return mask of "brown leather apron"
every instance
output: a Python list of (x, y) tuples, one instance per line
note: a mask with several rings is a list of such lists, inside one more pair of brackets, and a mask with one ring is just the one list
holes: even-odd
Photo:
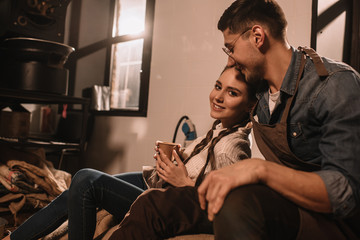
[[(306, 54), (311, 57), (317, 72), (320, 77), (327, 77), (328, 73), (321, 59), (313, 49), (302, 47), (298, 48), (303, 52), (298, 76), (296, 82), (295, 93), (289, 98), (287, 100), (285, 108), (279, 123), (268, 125), (270, 124), (260, 124), (254, 119), (254, 115), (257, 104), (252, 111), (250, 118), (253, 124), (254, 136), (259, 149), (265, 158), (267, 160), (298, 170), (310, 172), (320, 170), (320, 165), (306, 162), (298, 158), (291, 150), (288, 144), (287, 131), (287, 121), (292, 104), (295, 97), (304, 68), (306, 60)], [(347, 226), (342, 223), (332, 221), (321, 214), (316, 213), (299, 208), (300, 216), (300, 222), (299, 233), (297, 239), (357, 239)], [(343, 231), (347, 232), (345, 237)]]
[(296, 83), (295, 91), (294, 95), (287, 99), (286, 105), (280, 121), (279, 123), (270, 125), (268, 124), (261, 124), (254, 120), (254, 114), (257, 104), (252, 111), (250, 118), (253, 124), (254, 134), (259, 149), (265, 158), (266, 159), (298, 170), (307, 171), (315, 171), (320, 169), (319, 165), (304, 162), (293, 154), (289, 147), (287, 139), (287, 121), (291, 106), (296, 94), (298, 87), (304, 68), (306, 59), (305, 54), (302, 54), (301, 64), (300, 67)]

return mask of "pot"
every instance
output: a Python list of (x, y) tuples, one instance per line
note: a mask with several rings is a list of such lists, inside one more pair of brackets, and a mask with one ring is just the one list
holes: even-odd
[(9, 88), (13, 89), (37, 91), (67, 95), (68, 87), (68, 69), (64, 68), (64, 66), (69, 56), (74, 50), (74, 48), (67, 45), (46, 40), (31, 38), (18, 37), (5, 39), (0, 46), (0, 70), (1, 74), (0, 83), (0, 88)]
[(15, 38), (8, 38), (3, 41), (1, 45), (0, 50), (2, 54), (1, 59), (6, 59), (6, 61), (22, 61), (20, 62), (35, 61), (39, 62), (55, 67), (62, 68), (66, 62), (70, 54), (76, 50), (72, 47), (61, 43), (40, 39), (20, 37)]

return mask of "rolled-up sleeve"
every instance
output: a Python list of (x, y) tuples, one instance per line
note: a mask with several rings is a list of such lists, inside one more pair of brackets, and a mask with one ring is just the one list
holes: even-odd
[(353, 212), (356, 207), (356, 203), (355, 199), (353, 195), (353, 191), (347, 179), (344, 175), (337, 171), (327, 170), (319, 171), (314, 173), (318, 174), (321, 177), (326, 187), (334, 215), (341, 218), (349, 215)]
[(321, 131), (322, 135), (319, 146), (322, 156), (321, 166), (322, 170), (316, 173), (324, 180), (335, 216), (340, 217), (346, 217), (351, 215), (353, 211), (360, 207), (360, 193), (359, 189), (360, 183), (360, 160), (359, 162), (360, 150), (359, 146), (360, 140), (360, 100), (359, 96), (360, 92), (360, 80), (355, 74), (348, 71), (333, 74), (324, 85), (324, 87), (319, 95), (315, 104), (319, 114), (318, 116), (322, 121)]

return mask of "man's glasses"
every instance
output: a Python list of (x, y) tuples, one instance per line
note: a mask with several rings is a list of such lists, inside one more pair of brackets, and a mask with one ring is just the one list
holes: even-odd
[(231, 46), (230, 48), (226, 47), (223, 47), (222, 49), (230, 58), (232, 54), (233, 54), (235, 46), (236, 43), (239, 38), (248, 31), (252, 29), (250, 28), (248, 28), (244, 31), (235, 39), (233, 41), (230, 45)]

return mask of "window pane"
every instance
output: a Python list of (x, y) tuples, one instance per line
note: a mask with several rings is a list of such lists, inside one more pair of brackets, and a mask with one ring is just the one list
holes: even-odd
[[(345, 29), (346, 13), (344, 12), (335, 19), (317, 34), (317, 52), (321, 55), (340, 61), (342, 61), (343, 57), (343, 52)], [(328, 40), (331, 39), (331, 41)]]
[(118, 43), (113, 45), (112, 61), (111, 82), (111, 103), (110, 107), (113, 109), (124, 109), (139, 110), (140, 83), (140, 79), (142, 59), (143, 39), (126, 42)]
[[(316, 51), (320, 54), (339, 61), (342, 61), (343, 57), (343, 53), (346, 27), (346, 12), (344, 12), (333, 20), (319, 32), (318, 31), (317, 36)], [(318, 16), (338, 2), (340, 0), (318, 0)], [(331, 39), (331, 41), (328, 40)]]
[(145, 18), (146, 0), (117, 0), (114, 18), (113, 37), (130, 34), (138, 33), (144, 31), (145, 23)]

